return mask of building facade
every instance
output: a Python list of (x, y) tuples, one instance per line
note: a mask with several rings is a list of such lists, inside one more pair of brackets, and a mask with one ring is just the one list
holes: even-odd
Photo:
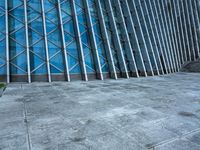
[(0, 81), (8, 82), (24, 82), (45, 81), (49, 82), (56, 81), (87, 80), (98, 79), (112, 78), (114, 79), (167, 74), (177, 72), (183, 63), (199, 58), (200, 54), (200, 0), (0, 0)]

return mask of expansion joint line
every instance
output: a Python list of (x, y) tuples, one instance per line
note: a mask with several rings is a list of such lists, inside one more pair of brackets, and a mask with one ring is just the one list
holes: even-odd
[[(23, 102), (23, 113), (24, 117), (23, 115), (24, 119), (24, 122), (26, 130), (26, 136), (27, 146), (27, 150), (32, 150), (31, 137), (30, 139), (29, 125), (27, 115), (27, 108), (26, 101), (24, 98), (22, 102)], [(24, 90), (22, 84), (21, 87), (20, 87), (22, 91)]]
[(31, 141), (29, 130), (29, 126), (27, 116), (27, 114), (26, 103), (24, 99), (23, 104), (23, 109), (24, 113), (23, 111), (24, 115), (24, 121), (26, 128), (26, 136), (28, 146), (27, 144), (27, 146), (28, 150), (32, 150)]
[(153, 149), (153, 150), (157, 147), (159, 146), (168, 144), (177, 140), (180, 139), (184, 138), (189, 135), (192, 134), (199, 132), (200, 132), (200, 128), (196, 128), (198, 129), (195, 129), (186, 133), (175, 137), (161, 142), (151, 146), (152, 147), (148, 147), (148, 149)]

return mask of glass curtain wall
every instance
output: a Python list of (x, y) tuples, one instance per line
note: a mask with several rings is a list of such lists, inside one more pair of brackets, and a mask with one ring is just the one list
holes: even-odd
[(23, 82), (46, 81), (48, 82), (55, 81), (87, 80), (111, 78), (115, 79), (120, 78), (128, 78), (134, 75), (137, 77), (142, 76), (151, 76), (177, 72), (185, 62), (195, 60), (200, 57), (200, 34), (199, 30), (200, 24), (200, 4), (199, 0), (148, 0), (144, 1), (136, 0), (70, 0), (0, 0), (0, 81), (7, 82)]
[(5, 5), (5, 1), (0, 1), (0, 80), (6, 80), (7, 69), (7, 65), (6, 52), (7, 54), (6, 49), (6, 23), (5, 8), (6, 10)]

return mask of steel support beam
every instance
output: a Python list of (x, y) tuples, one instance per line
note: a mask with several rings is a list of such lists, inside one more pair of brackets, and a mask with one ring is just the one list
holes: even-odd
[[(186, 39), (184, 34), (185, 34), (183, 27), (183, 24), (181, 18), (181, 14), (180, 5), (179, 1), (174, 0), (176, 1), (173, 1), (173, 3), (177, 2), (177, 10), (176, 13), (178, 18), (179, 16), (180, 23), (179, 21), (180, 26), (179, 24), (178, 29), (180, 28), (179, 32), (180, 30), (179, 38), (180, 42), (178, 43), (180, 43), (180, 47), (182, 52), (183, 58), (183, 62), (184, 64), (187, 60), (187, 54), (186, 50), (187, 52), (186, 48), (187, 50), (186, 45), (186, 41), (185, 43)], [(181, 39), (182, 36), (182, 41)]]
[[(158, 7), (161, 17), (161, 21), (164, 29), (165, 39), (167, 43), (167, 48), (169, 53), (167, 54), (170, 55), (172, 65), (171, 67), (173, 68), (173, 72), (176, 72), (176, 64), (173, 52), (172, 53), (173, 49), (173, 48), (171, 44), (171, 38), (169, 36), (169, 31), (167, 23), (168, 23), (166, 19), (165, 13), (163, 11), (166, 11), (164, 10), (163, 9), (162, 4), (160, 2), (162, 1), (157, 1)], [(163, 12), (163, 14), (161, 13)]]
[(88, 81), (88, 79), (86, 67), (84, 55), (82, 44), (82, 42), (79, 28), (78, 24), (78, 20), (76, 11), (75, 2), (74, 0), (70, 0), (70, 1), (72, 8), (72, 16), (74, 21), (75, 31), (77, 42), (78, 47), (79, 51), (79, 55), (81, 60), (81, 66), (82, 76), (83, 80)]
[[(148, 12), (147, 2), (145, 1), (143, 1), (144, 3), (147, 14), (148, 21), (150, 26), (150, 29), (152, 33), (153, 37), (153, 39), (150, 38), (150, 35), (149, 37), (151, 41), (151, 43), (155, 42), (154, 43), (156, 47), (156, 52), (158, 59), (159, 63), (158, 63), (160, 66), (161, 70), (161, 74), (164, 74), (163, 66), (161, 60), (160, 55), (164, 56), (162, 50), (162, 48), (161, 48), (159, 53), (159, 50), (158, 45), (162, 46), (160, 45), (160, 41), (157, 43), (159, 44), (157, 44), (154, 31), (153, 28), (153, 27), (152, 23), (155, 18), (154, 17), (153, 15), (153, 20), (150, 20), (150, 12)], [(164, 67), (165, 65), (165, 60), (163, 60), (164, 62)]]
[(40, 0), (41, 2), (42, 17), (43, 21), (43, 27), (44, 37), (45, 47), (46, 59), (47, 69), (48, 81), (51, 82), (52, 80), (51, 79), (50, 64), (49, 59), (48, 44), (47, 34), (46, 27), (46, 22), (45, 13), (44, 4), (44, 0)]
[[(193, 60), (195, 60), (196, 59), (194, 47), (194, 42), (192, 30), (192, 27), (190, 19), (189, 9), (188, 6), (189, 8), (188, 4), (188, 0), (183, 0), (185, 3), (184, 7), (185, 5), (186, 8), (186, 13), (185, 11), (187, 18), (186, 20), (188, 21), (189, 34), (189, 38), (191, 39), (190, 43), (191, 41), (191, 46), (193, 46), (189, 48), (193, 50), (192, 51), (191, 53), (193, 53)], [(191, 54), (191, 58), (192, 60), (192, 56)]]
[[(159, 54), (159, 50), (158, 46), (159, 44), (160, 49), (160, 53), (162, 57), (163, 61), (163, 64), (162, 63), (161, 61), (160, 54), (159, 56), (159, 60), (161, 64), (163, 72), (164, 75), (164, 73), (168, 74), (170, 72), (171, 74), (171, 71), (168, 60), (168, 56), (166, 55), (165, 57), (166, 51), (166, 49), (165, 44), (161, 43), (161, 41), (162, 38), (162, 42), (163, 40), (164, 42), (162, 33), (161, 31), (160, 35), (161, 33), (161, 40), (159, 34), (158, 31), (159, 27), (160, 29), (160, 22), (156, 23), (155, 16), (158, 18), (157, 14), (154, 14), (152, 6), (151, 1), (148, 0), (148, 1), (144, 1), (146, 9), (146, 11), (147, 13), (148, 11), (148, 18), (150, 23), (150, 27), (153, 33), (153, 38), (155, 42), (155, 43), (158, 53)], [(148, 2), (150, 9), (150, 13), (149, 10), (147, 6), (147, 2)], [(153, 25), (154, 25), (155, 30), (155, 34), (153, 30)], [(150, 20), (150, 17), (151, 15), (153, 20)], [(158, 43), (157, 45), (156, 36), (158, 40)], [(163, 69), (163, 65), (164, 65), (165, 70)], [(168, 63), (168, 68), (167, 66)]]
[[(160, 33), (163, 36), (161, 36), (164, 47), (165, 49), (167, 59), (168, 57), (168, 62), (169, 72), (172, 73), (170, 72), (175, 72), (175, 66), (173, 62), (171, 51), (169, 45), (169, 40), (167, 38), (166, 28), (165, 27), (164, 20), (163, 16), (161, 12), (161, 8), (159, 4), (158, 5), (157, 1), (153, 0), (153, 5), (154, 3), (156, 15), (158, 19), (156, 20), (158, 20)], [(156, 9), (156, 5), (157, 3), (157, 7)], [(160, 19), (159, 17), (160, 14)], [(149, 3), (151, 3), (150, 1)]]
[[(200, 47), (200, 14), (198, 12), (197, 1), (196, 0), (192, 1), (194, 2), (195, 16), (195, 18), (197, 21), (196, 33), (198, 37), (198, 41), (197, 41)], [(200, 49), (198, 52), (198, 56), (200, 59)]]
[[(165, 63), (166, 73), (171, 73), (175, 70), (173, 70), (173, 66), (170, 53), (168, 46), (168, 41), (166, 39), (166, 35), (165, 28), (161, 26), (163, 22), (161, 13), (162, 12), (158, 13), (157, 8), (158, 10), (160, 9), (156, 7), (156, 5), (155, 0), (153, 0), (153, 4), (151, 0), (147, 0), (149, 1), (149, 5), (153, 16), (153, 21), (156, 27), (155, 27), (159, 43), (160, 43), (160, 48), (163, 49), (165, 55), (162, 56), (166, 56), (162, 58)], [(155, 9), (155, 14), (153, 13), (153, 9), (154, 11)], [(157, 24), (156, 22), (156, 18), (158, 22)], [(160, 14), (161, 20), (159, 17)], [(154, 9), (153, 8), (154, 5)], [(161, 42), (162, 40), (162, 44)], [(155, 15), (155, 18), (154, 16)]]
[[(175, 4), (177, 3), (173, 0), (171, 0), (170, 3), (170, 4), (172, 8), (173, 11), (174, 9), (174, 20), (173, 18), (174, 23), (172, 24), (174, 24), (175, 32), (176, 40), (178, 48), (178, 50), (180, 57), (180, 64), (182, 65), (184, 63), (183, 50), (183, 46), (182, 46), (180, 34), (181, 34), (178, 23), (178, 19), (176, 18), (178, 18), (177, 9), (178, 9)], [(172, 10), (172, 14), (173, 16), (173, 12)]]
[[(157, 74), (160, 75), (159, 69), (158, 66), (158, 61), (157, 63), (156, 59), (152, 43), (152, 38), (151, 40), (150, 35), (147, 25), (144, 14), (143, 9), (145, 8), (142, 8), (141, 1), (139, 0), (138, 3), (139, 1), (139, 5), (141, 12), (144, 23), (145, 28), (147, 32), (147, 34), (148, 40), (150, 44), (150, 48), (152, 53), (154, 62), (156, 67)], [(156, 46), (157, 55), (159, 56), (157, 47)], [(159, 63), (162, 67), (160, 60), (159, 58)], [(149, 19), (149, 15), (147, 15), (148, 20)], [(152, 29), (150, 25), (151, 31)], [(143, 3), (145, 3), (144, 0)], [(154, 33), (153, 36), (154, 38)], [(163, 69), (162, 72), (163, 74)], [(146, 9), (146, 6), (145, 7)]]
[(164, 14), (164, 17), (166, 22), (167, 30), (171, 46), (172, 55), (174, 59), (176, 71), (179, 71), (179, 66), (178, 57), (176, 53), (176, 47), (175, 43), (174, 39), (175, 40), (173, 35), (173, 31), (171, 21), (171, 19), (169, 15), (168, 7), (168, 3), (166, 3), (166, 0), (161, 0), (160, 2), (162, 6), (162, 10)]
[(107, 9), (111, 24), (113, 28), (112, 27), (113, 35), (114, 36), (116, 40), (114, 40), (114, 43), (116, 48), (118, 52), (119, 59), (119, 63), (122, 74), (123, 77), (128, 78), (129, 78), (129, 76), (125, 60), (122, 49), (122, 46), (120, 40), (119, 35), (116, 24), (114, 17), (113, 11), (110, 0), (107, 0), (106, 3), (106, 9)]
[(9, 26), (8, 22), (9, 24), (8, 17), (8, 0), (5, 0), (5, 21), (6, 35), (6, 74), (7, 78), (6, 76), (7, 83), (10, 83), (10, 70), (9, 55)]
[(186, 39), (187, 46), (187, 50), (188, 52), (187, 57), (187, 61), (191, 61), (191, 55), (190, 48), (189, 39), (188, 30), (186, 22), (185, 12), (183, 0), (179, 0), (181, 1), (181, 6), (182, 10), (183, 20), (185, 30), (185, 34), (187, 41)]
[(122, 26), (123, 33), (121, 34), (123, 35), (125, 40), (124, 42), (126, 43), (126, 47), (125, 52), (126, 50), (128, 61), (129, 59), (130, 67), (130, 71), (133, 72), (135, 71), (136, 77), (139, 77), (138, 71), (135, 60), (132, 48), (130, 42), (130, 41), (127, 30), (125, 23), (124, 17), (123, 16), (122, 9), (120, 5), (120, 1), (118, 0), (114, 1), (116, 2), (115, 5), (117, 9), (118, 10), (120, 15), (118, 16), (121, 20), (121, 23), (120, 23)]
[(27, 11), (27, 4), (26, 0), (24, 0), (24, 16), (25, 30), (26, 45), (26, 49), (27, 63), (27, 68), (28, 82), (29, 84), (31, 82), (31, 78), (30, 67), (30, 57), (29, 42), (28, 27)]
[(64, 31), (63, 24), (62, 15), (60, 3), (60, 0), (57, 0), (57, 4), (58, 14), (59, 21), (61, 33), (62, 45), (62, 49), (64, 57), (65, 74), (66, 79), (69, 83), (70, 80), (70, 77), (68, 63), (67, 53), (66, 46), (65, 36)]
[[(195, 58), (195, 59), (199, 57), (200, 56), (199, 52), (200, 54), (200, 49), (199, 45), (198, 38), (197, 34), (196, 29), (195, 16), (194, 18), (195, 15), (193, 9), (196, 9), (192, 7), (193, 5), (192, 4), (192, 0), (188, 0), (189, 2), (190, 9), (191, 13), (191, 17), (194, 30), (194, 35), (192, 34), (193, 35), (195, 39), (193, 40), (195, 40), (196, 48), (196, 53), (197, 51)], [(199, 25), (199, 22), (198, 23)]]
[[(130, 42), (132, 46), (132, 50), (133, 48), (136, 54), (137, 52), (139, 56), (139, 58), (135, 58), (135, 61), (139, 61), (136, 59), (140, 59), (140, 63), (142, 64), (138, 64), (137, 66), (138, 68), (138, 65), (141, 65), (142, 69), (142, 70), (144, 73), (145, 77), (147, 76), (147, 72), (144, 64), (143, 56), (142, 56), (140, 47), (138, 38), (136, 33), (135, 26), (132, 19), (129, 6), (127, 0), (123, 0), (120, 2), (124, 3), (123, 7), (126, 12), (125, 16), (129, 23), (129, 29), (127, 26), (128, 34), (132, 36), (128, 37), (130, 38)], [(133, 40), (134, 40), (135, 38), (136, 43), (136, 45)], [(139, 67), (138, 70), (140, 69)], [(134, 39), (133, 38), (134, 36)], [(134, 46), (136, 47), (133, 47)]]
[(144, 35), (141, 24), (138, 12), (137, 13), (137, 8), (135, 2), (136, 1), (130, 0), (129, 1), (131, 5), (129, 8), (131, 9), (129, 10), (135, 11), (135, 13), (137, 20), (139, 24), (139, 28), (141, 33), (143, 44), (144, 42), (144, 47), (147, 57), (150, 68), (151, 75), (154, 76), (154, 73), (150, 59), (150, 58), (147, 47), (146, 42), (144, 36)]
[(83, 0), (86, 13), (84, 14), (86, 14), (86, 18), (90, 36), (91, 40), (92, 49), (94, 53), (94, 58), (96, 66), (97, 78), (100, 78), (98, 79), (102, 80), (104, 79), (103, 75), (102, 70), (100, 59), (98, 52), (97, 44), (96, 44), (94, 31), (92, 23), (91, 13), (90, 10), (88, 0)]
[(100, 0), (96, 0), (97, 8), (98, 18), (99, 16), (100, 27), (102, 31), (103, 40), (105, 45), (106, 51), (107, 56), (110, 70), (111, 74), (111, 77), (115, 79), (119, 78), (117, 76), (117, 75), (114, 61), (111, 48), (109, 41), (108, 34), (106, 30), (105, 20), (104, 19), (102, 9), (100, 2)]
[[(169, 4), (170, 8), (168, 14), (167, 12), (170, 22), (170, 27), (172, 31), (172, 35), (171, 33), (173, 39), (174, 47), (175, 55), (177, 56), (178, 70), (178, 72), (181, 67), (181, 57), (179, 51), (178, 42), (177, 38), (178, 40), (176, 29), (176, 23), (174, 17), (173, 11), (173, 7), (171, 1), (171, 0), (168, 1), (170, 2), (166, 3), (167, 7)], [(170, 14), (171, 12), (171, 16)]]

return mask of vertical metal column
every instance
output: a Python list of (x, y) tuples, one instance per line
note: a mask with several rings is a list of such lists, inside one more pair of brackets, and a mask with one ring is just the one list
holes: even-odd
[[(165, 11), (161, 3), (161, 1), (157, 1), (158, 3), (159, 10), (161, 14), (162, 26), (163, 24), (165, 35), (165, 39), (167, 40), (167, 44), (169, 52), (169, 53), (171, 56), (173, 64), (174, 70), (172, 71), (176, 72), (176, 66), (175, 57), (174, 59), (175, 55), (173, 53), (173, 48), (171, 44), (172, 44), (171, 42), (171, 38), (169, 36), (170, 33), (169, 32), (168, 26), (167, 22), (168, 24), (166, 17)], [(162, 13), (163, 11), (163, 15)]]
[[(160, 75), (159, 69), (158, 68), (158, 64), (156, 60), (155, 54), (153, 49), (152, 40), (150, 39), (150, 35), (149, 31), (147, 27), (147, 25), (144, 14), (143, 9), (141, 3), (141, 1), (139, 0), (138, 3), (139, 1), (139, 5), (142, 15), (142, 17), (144, 21), (144, 25), (147, 32), (147, 36), (150, 44), (150, 48), (152, 52), (155, 65), (156, 66), (157, 74)], [(157, 55), (158, 53), (158, 49), (156, 49), (157, 51)], [(162, 66), (161, 63), (161, 62), (159, 62), (161, 66)], [(150, 25), (151, 31), (152, 29)], [(163, 69), (162, 72), (163, 74)], [(158, 60), (160, 61), (160, 59)], [(148, 17), (149, 19), (149, 16)]]
[(192, 48), (191, 47), (193, 55), (195, 61), (196, 58), (195, 55), (194, 45), (194, 41), (192, 32), (192, 28), (190, 20), (190, 15), (188, 14), (190, 13), (189, 10), (188, 6), (189, 8), (188, 4), (188, 0), (185, 1), (186, 12), (188, 23), (188, 25), (190, 36), (189, 36), (191, 40), (191, 44)]
[(93, 27), (92, 22), (91, 14), (89, 9), (90, 9), (89, 7), (88, 0), (83, 0), (85, 9), (86, 11), (86, 15), (87, 23), (89, 27), (89, 29), (88, 27), (91, 39), (92, 49), (94, 53), (95, 57), (94, 56), (96, 65), (97, 73), (97, 77), (101, 80), (103, 80), (104, 79), (101, 66), (100, 59), (99, 57), (97, 45), (95, 41), (95, 36)]
[(77, 42), (79, 50), (79, 53), (81, 61), (81, 69), (83, 77), (83, 80), (88, 81), (88, 77), (87, 74), (85, 61), (83, 49), (82, 45), (80, 32), (78, 24), (78, 20), (76, 10), (75, 4), (74, 0), (70, 0), (70, 2), (72, 6), (72, 16), (74, 21), (75, 31)]
[[(166, 3), (166, 0), (161, 0), (162, 8), (162, 9), (164, 13), (164, 17), (166, 21), (167, 30), (168, 32), (171, 43), (172, 53), (175, 59), (176, 67), (176, 71), (179, 71), (179, 65), (178, 56), (176, 52), (176, 47), (174, 39), (175, 40), (174, 38), (172, 26), (171, 19), (169, 15), (168, 9), (168, 5), (165, 5), (169, 3)], [(167, 9), (167, 10), (165, 9), (166, 7)], [(167, 19), (168, 17), (168, 21)]]
[[(197, 1), (196, 0), (192, 1), (194, 2), (195, 16), (195, 18), (197, 21), (196, 33), (196, 35), (198, 31), (199, 33), (199, 37), (197, 34), (198, 38), (198, 41), (197, 41), (200, 46), (199, 40), (200, 42), (200, 17), (198, 12)], [(198, 52), (198, 56), (200, 59), (200, 49)]]
[(134, 9), (136, 14), (137, 19), (139, 24), (140, 32), (141, 30), (142, 40), (144, 44), (146, 55), (147, 53), (147, 57), (149, 64), (152, 77), (153, 75), (154, 77), (154, 72), (152, 66), (149, 55), (147, 48), (146, 42), (144, 38), (144, 34), (142, 28), (139, 17), (136, 6), (135, 1), (131, 0), (130, 0), (132, 4), (133, 8), (131, 9)]
[(194, 58), (198, 58), (199, 57), (199, 53), (200, 49), (199, 47), (198, 38), (196, 30), (196, 25), (194, 15), (195, 15), (193, 11), (192, 2), (193, 1), (189, 0), (189, 4), (191, 13), (191, 17), (194, 30), (194, 36), (197, 50), (197, 56)]
[[(131, 14), (127, 0), (123, 0), (124, 4), (125, 2), (125, 8), (123, 8), (127, 10), (127, 14), (126, 15), (127, 19), (129, 19), (130, 25), (130, 29), (133, 31), (129, 31), (129, 34), (132, 34), (134, 37), (136, 41), (136, 45), (135, 45), (137, 48), (139, 55), (142, 66), (142, 68), (144, 72), (145, 78), (147, 75), (146, 69), (145, 67), (143, 57), (141, 53), (141, 49), (140, 49), (138, 37), (137, 38), (135, 27), (132, 19)], [(130, 38), (130, 42), (134, 42), (131, 40)], [(132, 45), (134, 45), (133, 43)]]
[[(164, 24), (164, 20), (162, 15), (160, 6), (158, 3), (158, 9), (160, 13), (160, 20), (159, 18), (159, 14), (156, 7), (156, 2), (157, 1), (153, 0), (153, 5), (154, 3), (156, 15), (158, 19), (156, 20), (158, 20), (159, 28), (163, 44), (165, 49), (166, 55), (166, 56), (168, 59), (168, 63), (169, 71), (170, 73), (175, 71), (175, 69), (171, 53), (169, 45), (169, 42), (167, 38), (166, 29)], [(150, 0), (149, 1), (150, 5), (151, 4)], [(161, 25), (163, 25), (163, 28), (162, 27)], [(162, 30), (162, 28), (163, 29), (163, 33)]]
[(67, 53), (66, 46), (64, 31), (63, 26), (62, 14), (61, 11), (60, 0), (57, 0), (58, 13), (59, 17), (58, 15), (59, 21), (61, 32), (62, 44), (62, 48), (64, 56), (65, 70), (65, 74), (67, 81), (70, 81), (70, 77), (68, 63)]
[[(182, 11), (183, 15), (183, 19), (185, 30), (185, 32), (186, 36), (185, 34), (187, 41), (186, 39), (187, 45), (187, 50), (188, 51), (187, 62), (188, 60), (191, 61), (191, 54), (190, 50), (189, 37), (187, 27), (185, 13), (184, 7), (183, 0), (180, 0), (181, 2)], [(189, 56), (189, 60), (188, 58)]]
[(27, 5), (26, 0), (24, 0), (24, 14), (25, 28), (25, 32), (26, 44), (26, 48), (27, 62), (27, 69), (28, 79), (28, 83), (32, 82), (31, 81), (30, 65), (30, 57), (29, 44), (28, 27), (27, 11)]
[(47, 34), (46, 27), (45, 11), (44, 8), (44, 1), (42, 0), (40, 0), (41, 2), (42, 15), (43, 23), (44, 37), (45, 46), (46, 58), (47, 67), (48, 81), (51, 82), (51, 78), (50, 67), (49, 59), (48, 46)]
[(116, 23), (115, 21), (113, 12), (110, 0), (107, 0), (106, 2), (106, 6), (108, 10), (108, 16), (109, 14), (111, 24), (112, 24), (114, 36), (117, 39), (113, 41), (115, 42), (114, 43), (117, 49), (120, 62), (119, 60), (119, 62), (122, 73), (122, 76), (126, 77), (124, 78), (129, 78), (129, 76), (125, 60), (123, 53), (122, 48), (120, 41), (120, 40), (117, 28)]
[(125, 22), (122, 11), (119, 0), (116, 0), (116, 7), (117, 7), (120, 14), (119, 18), (120, 16), (122, 23), (121, 21), (122, 29), (122, 30), (125, 32), (121, 34), (123, 34), (126, 41), (125, 41), (127, 45), (127, 51), (126, 49), (127, 57), (130, 63), (130, 67), (131, 71), (135, 71), (136, 75), (136, 77), (139, 77), (138, 71), (135, 60), (134, 56), (130, 42), (130, 41), (127, 30), (125, 23)]
[[(153, 21), (155, 24), (154, 20), (155, 22), (154, 14), (153, 16), (152, 14), (153, 20), (150, 20), (150, 13), (148, 11), (147, 3), (145, 0), (144, 3), (148, 18), (147, 16), (147, 18), (149, 22), (150, 28), (153, 36), (153, 40), (150, 41), (154, 41), (154, 43), (156, 47), (156, 51), (158, 58), (159, 63), (161, 68), (161, 73), (164, 74), (164, 72), (160, 57), (157, 43), (156, 42), (155, 34), (154, 33), (152, 23)], [(162, 47), (160, 41), (159, 37), (158, 40), (159, 38), (158, 42), (160, 46), (161, 47)], [(166, 67), (165, 61), (163, 58), (165, 69)], [(164, 56), (162, 50), (161, 48), (161, 55)], [(151, 10), (153, 15), (153, 10), (151, 8)], [(156, 29), (156, 33), (157, 33), (157, 29), (155, 28)], [(166, 71), (167, 73), (169, 72), (167, 71)]]
[(117, 75), (115, 66), (113, 57), (111, 47), (109, 41), (108, 34), (106, 30), (105, 20), (104, 19), (101, 5), (99, 0), (96, 0), (97, 7), (97, 11), (100, 23), (100, 27), (102, 31), (103, 40), (106, 48), (106, 52), (109, 63), (110, 68), (109, 66), (110, 70), (111, 68), (111, 77), (115, 79), (117, 79)]
[[(171, 0), (170, 2), (171, 6), (174, 11), (175, 15), (174, 13), (175, 18), (174, 16), (175, 19), (174, 20), (173, 18), (174, 22), (175, 27), (174, 25), (175, 31), (176, 40), (177, 44), (179, 53), (181, 61), (181, 64), (185, 63), (184, 62), (183, 53), (183, 49), (181, 41), (180, 32), (178, 24), (178, 20), (177, 17), (178, 17), (177, 13), (177, 9), (175, 4), (177, 4), (173, 1), (175, 0)], [(173, 16), (173, 11), (172, 14)], [(177, 34), (179, 35), (176, 35)]]
[(8, 22), (8, 0), (5, 0), (5, 21), (6, 27), (5, 25), (6, 31), (6, 65), (7, 71), (6, 69), (7, 74), (6, 72), (7, 78), (7, 83), (10, 83), (10, 70), (9, 55), (9, 29), (8, 25), (9, 27)]
[[(154, 20), (152, 20), (154, 24), (156, 27), (155, 26), (156, 34), (156, 35), (158, 39), (159, 44), (161, 49), (161, 53), (163, 57), (163, 59), (164, 65), (166, 70), (165, 70), (167, 74), (172, 72), (171, 71), (172, 68), (170, 68), (169, 58), (167, 57), (170, 57), (167, 53), (166, 43), (164, 41), (163, 33), (164, 32), (160, 32), (160, 37), (159, 35), (158, 28), (161, 31), (161, 26), (160, 21), (158, 17), (158, 13), (156, 7), (155, 10), (155, 14), (153, 13), (153, 9), (151, 0), (147, 1), (149, 2), (150, 9), (152, 13), (153, 19)], [(156, 17), (158, 21), (158, 25), (156, 22), (155, 16)], [(162, 39), (162, 44), (161, 42)], [(161, 36), (161, 40), (160, 38)], [(162, 45), (163, 43), (163, 47)]]
[[(168, 1), (170, 2), (166, 4), (170, 6), (170, 8), (169, 13), (167, 13), (170, 19), (170, 24), (172, 32), (172, 36), (174, 40), (172, 41), (174, 41), (175, 49), (174, 48), (175, 53), (177, 56), (177, 60), (179, 68), (178, 69), (182, 68), (181, 67), (181, 57), (179, 51), (178, 42), (177, 38), (178, 40), (177, 36), (176, 27), (174, 16), (173, 13), (171, 0)], [(170, 12), (171, 14), (171, 19), (170, 16)]]
[[(180, 43), (180, 47), (182, 52), (183, 59), (183, 63), (188, 60), (187, 59), (186, 45), (186, 41), (185, 43), (186, 39), (184, 35), (183, 24), (181, 18), (181, 14), (180, 5), (179, 1), (174, 0), (177, 2), (177, 4), (178, 14), (176, 10), (176, 16), (180, 18), (180, 28), (179, 32), (180, 30), (179, 38), (180, 42), (178, 43)], [(183, 40), (181, 42), (181, 36)], [(172, 2), (175, 3), (174, 1)], [(179, 25), (178, 28), (179, 30)]]

